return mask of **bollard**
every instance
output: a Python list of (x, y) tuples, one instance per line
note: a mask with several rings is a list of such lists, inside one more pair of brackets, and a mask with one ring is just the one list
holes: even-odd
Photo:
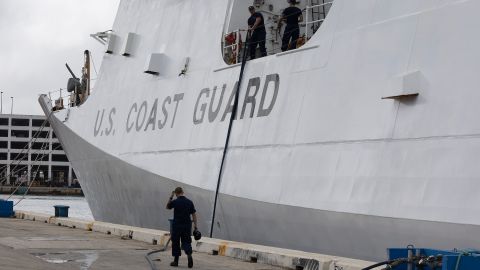
[(55, 211), (55, 217), (68, 217), (68, 214), (69, 206), (61, 205), (54, 205)]

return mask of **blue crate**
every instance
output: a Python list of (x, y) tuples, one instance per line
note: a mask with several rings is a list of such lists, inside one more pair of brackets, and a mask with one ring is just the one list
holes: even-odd
[(0, 217), (11, 217), (14, 215), (13, 208), (13, 201), (0, 200)]
[[(426, 265), (419, 267), (413, 265), (412, 270), (435, 270), (473, 270), (480, 269), (480, 252), (473, 250), (461, 250), (463, 251), (455, 250), (451, 251), (434, 249), (420, 248), (392, 248), (388, 249), (389, 260), (393, 260), (403, 258), (408, 258), (409, 249), (414, 256), (438, 258), (438, 262), (441, 262), (441, 268), (436, 268)], [(408, 266), (404, 263), (394, 268), (396, 270), (407, 270)]]

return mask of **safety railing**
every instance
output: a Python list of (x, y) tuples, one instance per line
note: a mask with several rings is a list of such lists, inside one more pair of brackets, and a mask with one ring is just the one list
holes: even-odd
[(241, 33), (243, 32), (247, 33), (247, 30), (246, 30), (239, 29), (232, 32), (228, 33), (224, 35), (223, 44), (223, 54), (225, 61), (229, 64), (235, 64), (239, 62), (240, 54), (240, 50), (241, 52), (243, 42)]
[(64, 89), (59, 89), (59, 90), (48, 92), (48, 96), (53, 105), (52, 111), (56, 111), (61, 110), (65, 108), (68, 108), (76, 106), (75, 105), (73, 92), (69, 93)]
[[(305, 9), (306, 10), (305, 29), (305, 34), (307, 41), (309, 38), (308, 33), (308, 29), (309, 25), (320, 24), (324, 22), (327, 16), (329, 9), (333, 3), (333, 1), (329, 1), (331, 2), (326, 2), (321, 4), (309, 6), (307, 5)], [(309, 16), (309, 11), (311, 11), (316, 8), (322, 8), (326, 11), (323, 12), (324, 18), (319, 19), (311, 18)], [(316, 29), (313, 29), (312, 34), (313, 35), (316, 31)]]

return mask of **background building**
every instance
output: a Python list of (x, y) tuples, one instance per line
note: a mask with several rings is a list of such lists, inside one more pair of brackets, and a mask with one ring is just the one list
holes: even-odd
[(45, 116), (35, 115), (22, 115), (0, 114), (0, 183), (10, 185), (24, 181), (31, 181), (35, 179), (35, 185), (58, 186), (70, 186), (77, 183), (72, 183), (72, 179), (76, 179), (75, 174), (61, 145), (55, 135), (48, 122), (44, 126)]

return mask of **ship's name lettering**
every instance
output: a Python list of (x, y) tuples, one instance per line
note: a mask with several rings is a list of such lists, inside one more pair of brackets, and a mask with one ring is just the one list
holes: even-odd
[[(124, 124), (125, 132), (142, 132), (158, 130), (174, 127), (178, 112), (185, 95), (184, 93), (179, 93), (161, 99), (157, 98), (149, 101), (135, 102), (129, 107)], [(246, 117), (252, 118), (257, 117), (266, 117), (271, 113), (275, 105), (279, 90), (280, 78), (278, 74), (271, 74), (266, 76), (264, 81), (259, 77), (250, 78), (246, 84), (246, 90), (244, 95), (239, 97), (239, 102), (236, 115), (234, 120), (243, 119)], [(211, 88), (204, 88), (198, 93), (193, 111), (193, 124), (198, 125), (206, 122), (223, 121), (228, 120), (233, 110), (238, 82), (236, 82), (227, 94), (227, 84), (223, 84), (221, 87), (215, 86)], [(111, 136), (115, 135), (115, 116), (118, 110), (114, 107), (109, 109), (102, 109), (97, 111), (96, 119), (94, 129), (94, 136)]]
[[(258, 77), (251, 78), (248, 82), (242, 104), (238, 104), (237, 112), (234, 119), (237, 120), (240, 113), (240, 119), (244, 119), (247, 114), (249, 118), (258, 117), (264, 117), (269, 115), (273, 109), (277, 98), (280, 80), (278, 74), (271, 74), (266, 76), (265, 80), (263, 84), (263, 88), (261, 88), (261, 79)], [(203, 123), (207, 118), (210, 123), (215, 121), (220, 117), (220, 121), (224, 121), (231, 115), (234, 105), (236, 90), (239, 82), (236, 82), (228, 97), (228, 101), (224, 105), (225, 92), (227, 87), (224, 83), (220, 90), (216, 85), (211, 89), (206, 87), (200, 91), (195, 106), (193, 118), (193, 123), (197, 125)], [(222, 105), (224, 108), (221, 111)]]
[(115, 108), (111, 108), (107, 114), (108, 120), (107, 118), (108, 123), (106, 127), (102, 128), (106, 110), (104, 109), (97, 111), (97, 114), (94, 129), (94, 135), (95, 137), (99, 135), (103, 136), (104, 135), (108, 136), (111, 135), (115, 135), (115, 130), (113, 126), (114, 122), (113, 123), (113, 118), (116, 112), (116, 108), (114, 107)]
[[(169, 110), (174, 107), (173, 115), (170, 122), (171, 122), (170, 127), (173, 128), (178, 108), (180, 103), (184, 97), (184, 93), (180, 93), (173, 96), (174, 97), (168, 96), (160, 102), (158, 98), (154, 99), (153, 105), (149, 108), (148, 102), (144, 100), (141, 104), (134, 103), (130, 108), (126, 122), (126, 129), (127, 133), (131, 132), (134, 128), (137, 132), (139, 131), (145, 131), (150, 130), (162, 129), (166, 126), (169, 119)], [(157, 119), (158, 112), (159, 110), (159, 106), (161, 106), (161, 116)]]

